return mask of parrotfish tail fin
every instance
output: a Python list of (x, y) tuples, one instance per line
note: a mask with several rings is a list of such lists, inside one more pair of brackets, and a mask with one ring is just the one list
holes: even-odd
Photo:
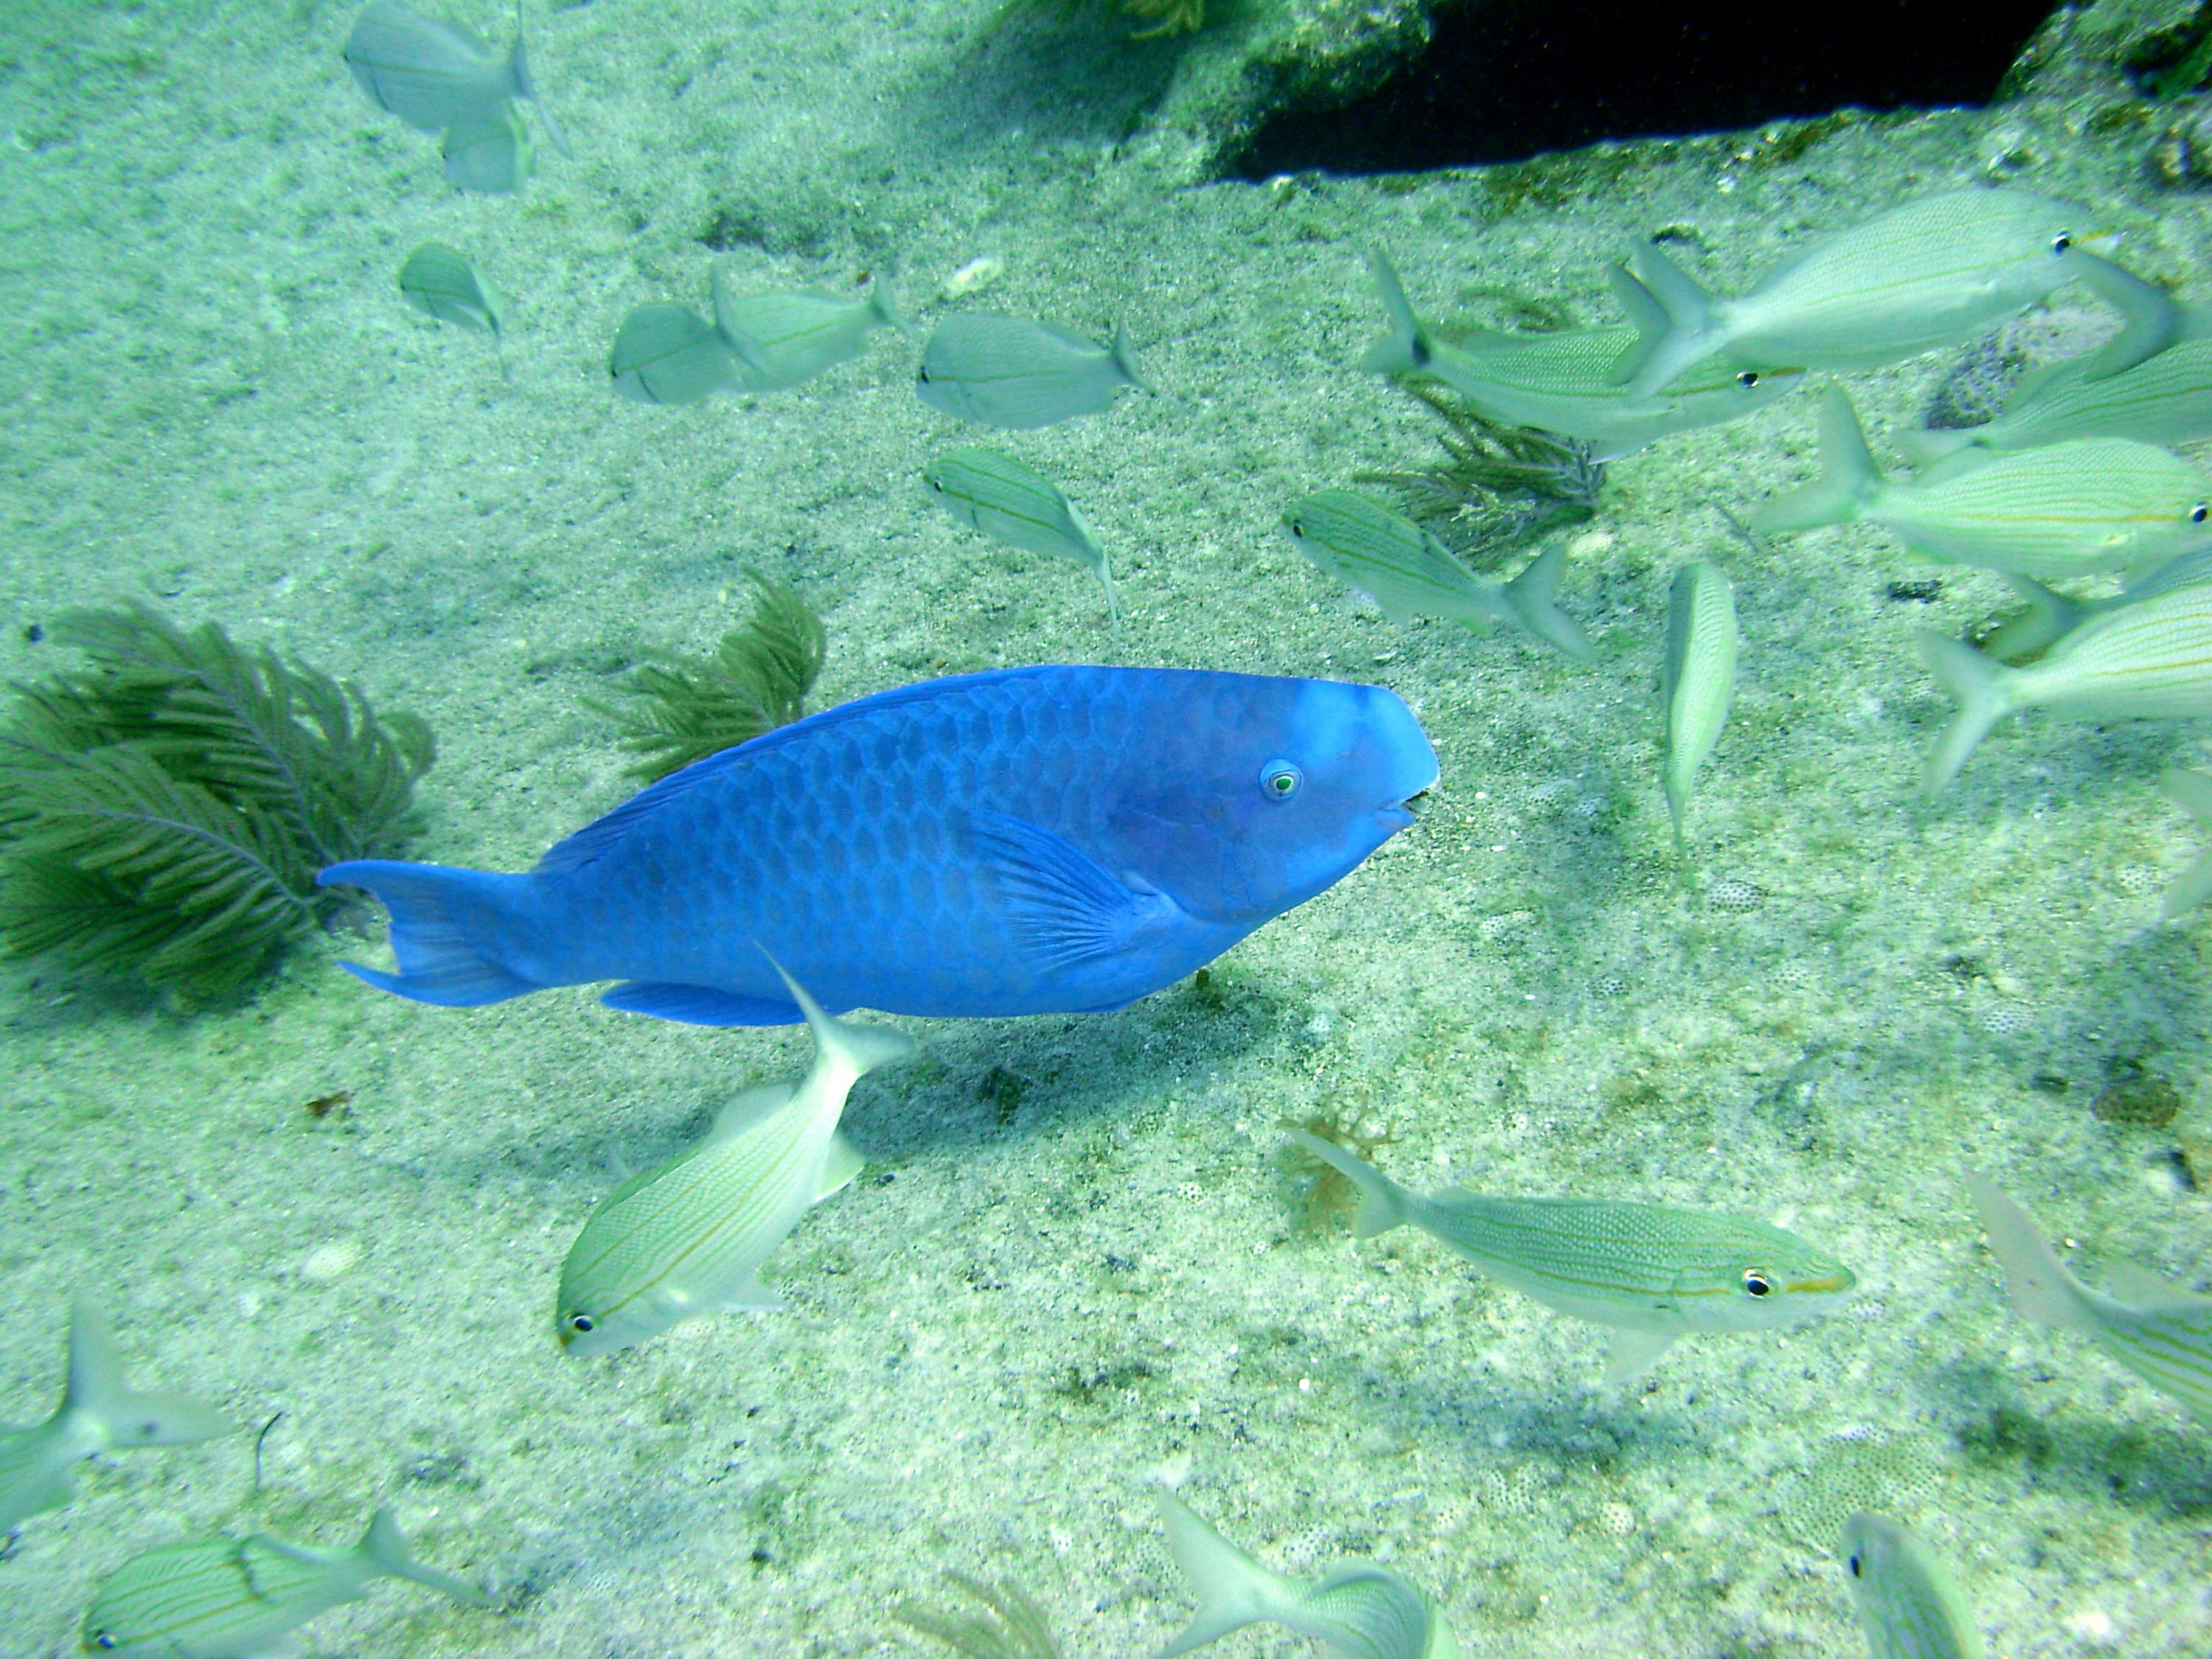
[(2016, 1312), (2031, 1322), (2094, 1336), (2102, 1330), (2088, 1291), (2059, 1260), (2030, 1217), (2012, 1200), (1978, 1171), (1967, 1169), (1962, 1176), (1980, 1214), (1992, 1250), (2004, 1270), (2008, 1293)]
[(509, 54), (508, 77), (514, 96), (532, 104), (556, 151), (565, 159), (572, 159), (572, 152), (564, 134), (538, 90), (530, 68), (522, 27), (522, 0), (517, 0), (517, 37)]
[[(2212, 830), (2212, 777), (2181, 769), (2169, 769), (2161, 775), (2161, 787), (2171, 800), (2207, 830)], [(2212, 854), (2209, 854), (2174, 882), (2161, 907), (2161, 919), (2172, 920), (2212, 896)]]
[(317, 885), (349, 884), (367, 890), (386, 906), (391, 916), (390, 938), (399, 970), (390, 974), (349, 962), (341, 964), (365, 982), (398, 995), (434, 1006), (477, 1007), (547, 988), (508, 969), (495, 959), (501, 935), (509, 931), (514, 902), (529, 877), (391, 860), (356, 860), (327, 867), (318, 873)]
[(1923, 428), (1901, 431), (1893, 434), (1892, 441), (1910, 465), (1918, 469), (1929, 467), (1950, 456), (1978, 445), (1978, 428)]
[(1616, 263), (1607, 269), (1607, 281), (1616, 300), (1638, 332), (1638, 338), (1616, 362), (1610, 374), (1616, 383), (1623, 383), (1634, 379), (1668, 331), (1670, 325), (1665, 310), (1653, 294), (1624, 263)]
[(1564, 545), (1555, 541), (1506, 586), (1503, 592), (1516, 619), (1531, 632), (1578, 663), (1595, 660), (1596, 651), (1583, 629), (1555, 605), (1554, 597), (1567, 562)]
[(1761, 534), (1803, 530), (1854, 520), (1863, 500), (1881, 485), (1881, 478), (1848, 396), (1839, 386), (1831, 386), (1825, 395), (1817, 422), (1823, 472), (1816, 481), (1764, 504), (1750, 520), (1753, 530)]
[(1366, 371), (1385, 375), (1426, 373), (1434, 351), (1430, 336), (1411, 307), (1397, 275), (1387, 257), (1377, 248), (1368, 251), (1369, 267), (1386, 314), (1389, 332), (1367, 348), (1359, 365)]
[(2029, 609), (2004, 621), (1980, 641), (1980, 650), (1989, 657), (2008, 663), (2022, 661), (2042, 653), (2091, 614), (2086, 606), (2028, 578), (2008, 574), (2006, 582)]
[(495, 1606), (491, 1598), (468, 1583), (417, 1563), (389, 1509), (378, 1509), (358, 1547), (358, 1555), (374, 1574), (401, 1578), (445, 1594), (457, 1601), (484, 1609)]
[(908, 1058), (919, 1052), (917, 1042), (905, 1033), (890, 1027), (858, 1025), (830, 1016), (765, 949), (762, 951), (783, 980), (805, 1018), (817, 1046), (816, 1069), (836, 1065), (855, 1079), (880, 1066)]
[(1152, 392), (1157, 390), (1142, 378), (1134, 349), (1127, 338), (1124, 324), (1117, 320), (1109, 349), (1112, 362), (1128, 384), (1140, 391)]
[(234, 1426), (210, 1407), (181, 1394), (132, 1392), (125, 1383), (107, 1322), (88, 1297), (80, 1294), (73, 1303), (64, 1410), (92, 1422), (111, 1448), (123, 1448), (192, 1443), (229, 1433)]
[(1929, 755), (1923, 775), (1923, 793), (1932, 797), (1955, 778), (1972, 751), (2009, 708), (2005, 695), (2005, 679), (2012, 672), (1965, 642), (1931, 632), (1923, 632), (1915, 642), (1923, 661), (1958, 705), (1957, 713)]
[(2069, 249), (2066, 259), (2085, 286), (2119, 313), (2124, 321), (2120, 333), (2090, 356), (2082, 368), (2082, 380), (2096, 381), (2137, 365), (2182, 339), (2185, 329), (2184, 309), (2160, 289), (2098, 255), (2076, 248)]
[(1305, 1130), (1291, 1130), (1292, 1140), (1351, 1181), (1361, 1196), (1354, 1223), (1355, 1237), (1366, 1238), (1413, 1221), (1408, 1192), (1352, 1152)]
[[(1721, 331), (1712, 296), (1656, 246), (1645, 244), (1632, 255), (1632, 274), (1648, 293), (1664, 321), (1665, 332), (1643, 348), (1631, 351), (1614, 368), (1612, 379), (1627, 388), (1626, 395), (1632, 402), (1650, 398), (1689, 368), (1711, 355), (1720, 343)], [(1632, 313), (1642, 328), (1643, 319)]]
[(1285, 1581), (1231, 1544), (1164, 1487), (1156, 1493), (1172, 1553), (1201, 1603), (1196, 1616), (1181, 1635), (1157, 1656), (1157, 1659), (1174, 1659), (1247, 1625), (1274, 1618), (1285, 1589)]

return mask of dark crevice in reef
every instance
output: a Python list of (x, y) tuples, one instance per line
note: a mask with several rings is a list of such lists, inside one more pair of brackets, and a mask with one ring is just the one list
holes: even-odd
[(1684, 136), (1755, 127), (1774, 119), (1815, 116), (1849, 106), (1875, 110), (1984, 104), (2022, 46), (2051, 9), (2048, 0), (1999, 0), (1971, 8), (1952, 0), (1861, 0), (1836, 6), (1756, 0), (1465, 0), (1439, 13), (1430, 49), (1375, 94), (1348, 108), (1278, 114), (1255, 131), (1233, 172), (1248, 179), (1310, 170), (1355, 175), (1511, 161), (1613, 139)]

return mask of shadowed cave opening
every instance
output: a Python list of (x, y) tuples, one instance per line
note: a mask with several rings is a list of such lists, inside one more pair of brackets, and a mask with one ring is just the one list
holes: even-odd
[(1233, 173), (1249, 180), (1306, 170), (1357, 175), (1512, 161), (1613, 139), (1674, 137), (1754, 127), (1778, 118), (1820, 116), (1848, 105), (1876, 111), (1987, 103), (2020, 51), (2052, 9), (2049, 0), (1994, 0), (1972, 7), (1950, 0), (1863, 0), (1820, 5), (1774, 0), (1466, 0), (1439, 13), (1431, 48), (1369, 98), (1339, 110), (1279, 114), (1255, 132)]

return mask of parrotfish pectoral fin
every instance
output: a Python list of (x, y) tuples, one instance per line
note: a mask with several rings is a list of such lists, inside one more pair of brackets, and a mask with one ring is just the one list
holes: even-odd
[(431, 865), (383, 860), (357, 860), (328, 866), (317, 874), (318, 886), (345, 884), (363, 888), (384, 903), (391, 915), (391, 942), (400, 971), (388, 974), (349, 963), (341, 964), (364, 982), (411, 1000), (443, 1006), (482, 1006), (547, 988), (501, 967), (485, 952), (505, 928), (507, 907), (527, 878)]
[(979, 851), (996, 878), (1015, 935), (1044, 962), (1060, 969), (1121, 954), (1144, 930), (1165, 927), (1179, 914), (1172, 902), (1161, 894), (1139, 892), (1112, 877), (1084, 853), (1052, 831), (997, 812), (972, 813), (969, 824)]
[[(1638, 246), (1632, 258), (1634, 276), (1647, 290), (1665, 319), (1666, 333), (1646, 347), (1632, 349), (1616, 364), (1611, 377), (1615, 384), (1624, 385), (1627, 401), (1650, 399), (1686, 370), (1709, 356), (1723, 343), (1713, 298), (1655, 246)], [(1642, 327), (1644, 316), (1632, 313)]]
[(610, 1007), (678, 1022), (705, 1026), (769, 1026), (799, 1024), (805, 1018), (796, 1003), (769, 998), (738, 994), (702, 987), (671, 982), (626, 981), (605, 993), (600, 1000)]
[(2119, 334), (2087, 357), (2081, 376), (2085, 382), (2102, 380), (2141, 363), (2184, 337), (2184, 309), (2159, 287), (2098, 256), (2076, 247), (2067, 251), (2067, 265), (2093, 293), (2120, 313), (2124, 323)]
[(1980, 1214), (1991, 1249), (2005, 1272), (2008, 1293), (2017, 1312), (2029, 1321), (2094, 1336), (2102, 1329), (2088, 1292), (2059, 1260), (2033, 1221), (2018, 1205), (1980, 1173), (1968, 1169), (1961, 1176)]
[(412, 1556), (408, 1543), (389, 1510), (379, 1509), (358, 1548), (362, 1556), (381, 1575), (401, 1578), (438, 1591), (468, 1605), (488, 1609), (494, 1605), (491, 1598), (464, 1582), (419, 1564)]
[(195, 1443), (233, 1431), (234, 1425), (211, 1408), (179, 1393), (135, 1393), (126, 1386), (106, 1321), (88, 1297), (81, 1295), (73, 1303), (69, 1370), (64, 1408), (88, 1418), (111, 1447), (122, 1448)]
[(1199, 1613), (1180, 1636), (1159, 1652), (1156, 1659), (1173, 1659), (1248, 1625), (1276, 1617), (1285, 1582), (1231, 1544), (1164, 1487), (1156, 1493), (1173, 1554), (1201, 1602)]
[(1291, 1138), (1312, 1155), (1334, 1168), (1352, 1182), (1361, 1196), (1354, 1223), (1355, 1237), (1365, 1238), (1412, 1221), (1407, 1191), (1350, 1152), (1305, 1130), (1292, 1130)]
[(1804, 530), (1855, 519), (1861, 504), (1882, 482), (1847, 393), (1831, 385), (1824, 397), (1818, 423), (1822, 474), (1816, 481), (1765, 503), (1752, 517), (1751, 526), (1757, 534)]
[(1516, 619), (1529, 631), (1577, 662), (1595, 661), (1597, 653), (1583, 629), (1553, 603), (1559, 582), (1567, 563), (1564, 544), (1554, 542), (1504, 588), (1504, 597)]
[(1633, 1381), (1648, 1372), (1676, 1341), (1678, 1332), (1615, 1329), (1611, 1336), (1603, 1377), (1607, 1383), (1615, 1384)]
[(1958, 704), (1957, 713), (1930, 752), (1924, 769), (1923, 793), (1933, 796), (1955, 779), (1969, 756), (2001, 718), (2011, 710), (2005, 696), (2006, 679), (2013, 672), (1962, 641), (1927, 630), (1916, 639), (1916, 647), (1925, 665)]

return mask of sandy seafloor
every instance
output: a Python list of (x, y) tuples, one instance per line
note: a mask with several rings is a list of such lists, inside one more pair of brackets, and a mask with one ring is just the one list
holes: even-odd
[[(2141, 131), (2099, 140), (2034, 107), (1849, 128), (1790, 161), (1753, 138), (1689, 143), (1589, 191), (1512, 201), (1480, 175), (1167, 189), (1162, 146), (1120, 140), (1165, 58), (1043, 33), (979, 49), (977, 1), (859, 10), (601, 2), (536, 20), (538, 72), (575, 143), (518, 202), (455, 197), (427, 139), (369, 107), (339, 63), (350, 6), (12, 4), (0, 13), (0, 672), (45, 670), (23, 628), (63, 606), (139, 594), (315, 660), (437, 727), (422, 857), (514, 869), (626, 794), (610, 731), (579, 704), (649, 641), (699, 648), (730, 623), (742, 563), (798, 582), (832, 630), (823, 702), (972, 667), (1115, 658), (1083, 573), (982, 544), (921, 499), (919, 463), (974, 434), (917, 403), (905, 339), (791, 393), (670, 411), (614, 399), (603, 366), (619, 317), (650, 298), (703, 302), (712, 259), (761, 289), (893, 270), (924, 324), (945, 274), (981, 256), (1005, 264), (986, 303), (1103, 332), (1124, 319), (1160, 395), (1003, 445), (1062, 480), (1115, 553), (1131, 661), (1380, 680), (1411, 701), (1441, 753), (1443, 780), (1417, 828), (1188, 985), (1107, 1017), (908, 1024), (926, 1056), (862, 1084), (846, 1120), (872, 1170), (808, 1218), (769, 1267), (788, 1311), (699, 1322), (610, 1362), (562, 1358), (549, 1311), (562, 1254), (614, 1172), (673, 1154), (737, 1086), (800, 1068), (803, 1036), (687, 1029), (606, 1011), (580, 989), (464, 1013), (373, 994), (318, 943), (241, 1005), (191, 1013), (65, 988), (20, 967), (0, 982), (0, 1416), (35, 1421), (58, 1393), (70, 1292), (103, 1298), (137, 1376), (276, 1425), (253, 1493), (251, 1437), (103, 1461), (0, 1562), (0, 1650), (61, 1654), (98, 1581), (138, 1549), (225, 1528), (335, 1544), (390, 1502), (429, 1562), (488, 1583), (507, 1610), (484, 1615), (391, 1583), (309, 1627), (312, 1654), (599, 1659), (943, 1651), (887, 1617), (951, 1569), (1030, 1587), (1072, 1659), (1156, 1650), (1190, 1614), (1146, 1486), (1164, 1475), (1235, 1540), (1299, 1573), (1343, 1551), (1390, 1560), (1436, 1595), (1473, 1656), (1856, 1656), (1863, 1650), (1820, 1518), (1847, 1498), (1848, 1437), (1889, 1437), (1864, 1498), (1919, 1523), (1958, 1572), (1998, 1656), (2212, 1653), (2212, 1437), (2076, 1339), (2012, 1317), (1956, 1174), (1985, 1166), (2057, 1235), (2202, 1285), (2212, 1218), (2178, 1172), (2208, 1150), (2206, 917), (2158, 927), (2159, 893), (2201, 843), (2154, 785), (2162, 765), (2204, 761), (2203, 735), (2177, 726), (2008, 724), (1938, 800), (1916, 798), (1919, 759), (1948, 710), (1909, 648), (1914, 629), (1965, 629), (2002, 601), (1995, 579), (1950, 571), (1936, 605), (1887, 601), (1888, 581), (1927, 574), (1876, 530), (1818, 532), (1754, 555), (1718, 519), (1810, 472), (1812, 398), (1620, 462), (1564, 590), (1602, 653), (1584, 670), (1526, 641), (1389, 623), (1300, 561), (1274, 527), (1291, 496), (1431, 453), (1424, 414), (1349, 366), (1376, 321), (1358, 250), (1381, 240), (1432, 312), (1481, 283), (1567, 296), (1594, 319), (1605, 260), (1660, 225), (1721, 286), (1917, 191), (1999, 176), (2100, 204), (2136, 265), (2199, 296), (2212, 215), (2140, 183)], [(1318, 1109), (1392, 1131), (1382, 1166), (1414, 1184), (1671, 1200), (1773, 1218), (1839, 1254), (1865, 1282), (1844, 1313), (1788, 1336), (1688, 1341), (1635, 1386), (1601, 1386), (1601, 1337), (1484, 1282), (1424, 1237), (1296, 1233), (1275, 1123)], [(1687, 872), (1672, 855), (1656, 778), (1656, 678), (1670, 573), (1698, 556), (1730, 571), (1746, 631), (1738, 712), (1698, 788)], [(404, 307), (392, 272), (428, 237), (465, 247), (513, 298), (505, 355)], [(2090, 1103), (2129, 1060), (2181, 1090), (2169, 1131), (2100, 1121)], [(1947, 360), (1848, 379), (1875, 434), (1915, 415)], [(1224, 1655), (1310, 1651), (1270, 1626), (1225, 1640)], [(352, 1116), (315, 1124), (303, 1103), (343, 1089)], [(1753, 908), (1713, 902), (1717, 880), (1758, 888)]]

